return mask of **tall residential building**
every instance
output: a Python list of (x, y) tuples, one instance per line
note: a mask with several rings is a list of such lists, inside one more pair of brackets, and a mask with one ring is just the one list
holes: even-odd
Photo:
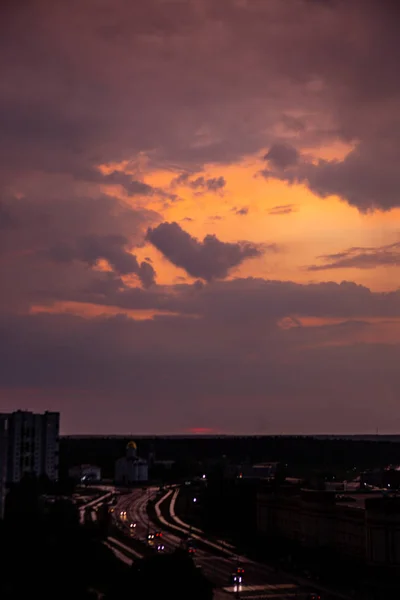
[(7, 473), (7, 444), (8, 440), (7, 436), (8, 430), (8, 416), (4, 414), (0, 414), (0, 520), (3, 516), (4, 512), (4, 505), (6, 489)]
[(8, 415), (8, 434), (7, 483), (18, 483), (24, 474), (46, 475), (53, 481), (58, 479), (59, 457), (59, 413), (46, 411), (43, 415), (24, 411), (17, 411)]

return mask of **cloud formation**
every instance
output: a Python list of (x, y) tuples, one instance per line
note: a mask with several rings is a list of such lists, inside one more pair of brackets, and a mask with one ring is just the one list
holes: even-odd
[[(129, 273), (136, 274), (142, 285), (150, 285), (155, 279), (154, 269), (144, 261), (140, 265), (131, 249), (142, 245), (147, 227), (160, 221), (159, 215), (153, 211), (133, 208), (113, 197), (99, 194), (93, 197), (77, 195), (75, 188), (66, 185), (63, 190), (43, 189), (39, 196), (33, 188), (30, 195), (19, 197), (8, 195), (1, 204), (0, 278), (8, 292), (0, 296), (0, 310), (16, 310), (57, 297), (66, 299), (98, 282), (107, 287), (121, 285), (120, 276)], [(106, 260), (112, 270), (111, 274), (97, 270), (97, 264), (100, 259)]]
[(191, 179), (189, 173), (183, 173), (172, 180), (171, 185), (173, 187), (177, 185), (183, 185), (192, 189), (196, 191), (196, 193), (213, 192), (220, 192), (224, 189), (226, 185), (226, 181), (223, 176), (208, 178), (203, 177), (205, 176), (199, 176)]
[(377, 161), (377, 147), (373, 152), (359, 145), (342, 160), (325, 160), (313, 158), (308, 155), (303, 157), (299, 155), (296, 162), (291, 163), (282, 158), (281, 162), (277, 161), (271, 161), (274, 168), (266, 168), (260, 172), (266, 178), (276, 178), (291, 183), (299, 183), (306, 184), (313, 193), (322, 198), (337, 196), (354, 206), (364, 213), (376, 210), (388, 211), (395, 207), (400, 206), (400, 199), (398, 191), (400, 180), (397, 176), (395, 152), (396, 146), (380, 148), (379, 159), (383, 164), (379, 165)]
[(53, 260), (57, 262), (67, 263), (76, 260), (83, 261), (93, 268), (98, 263), (99, 259), (103, 259), (107, 261), (117, 275), (137, 274), (144, 287), (152, 285), (155, 281), (155, 272), (152, 266), (147, 262), (138, 263), (137, 257), (127, 250), (128, 241), (125, 237), (118, 235), (94, 236), (86, 236), (75, 239), (71, 245), (60, 243), (56, 244), (49, 249), (49, 257)]
[[(398, 157), (400, 148), (398, 54), (399, 4), (390, 0), (285, 1), (207, 0), (129, 2), (125, 0), (42, 1), (6, 2), (1, 8), (0, 63), (3, 84), (0, 99), (0, 396), (2, 408), (62, 409), (64, 431), (122, 431), (133, 418), (138, 431), (205, 429), (254, 432), (267, 414), (272, 431), (370, 430), (392, 428), (398, 415), (400, 299), (394, 269), (399, 264), (397, 243), (370, 249), (368, 240), (339, 242), (348, 250), (322, 256), (308, 269), (318, 281), (304, 285), (305, 269), (286, 271), (278, 254), (272, 261), (258, 241), (282, 228), (281, 239), (307, 248), (315, 242), (309, 231), (325, 219), (324, 208), (306, 225), (307, 210), (301, 212), (295, 234), (292, 219), (260, 221), (263, 216), (291, 214), (301, 202), (285, 184), (300, 184), (321, 199), (333, 195), (364, 213), (390, 210), (400, 206)], [(252, 179), (264, 157), (262, 175), (273, 182), (271, 195), (261, 187), (251, 199), (262, 208), (244, 220), (233, 217), (247, 213), (239, 198), (246, 198), (245, 170)], [(393, 265), (393, 291), (384, 292), (357, 283), (369, 268)], [(354, 282), (318, 282), (326, 268), (334, 278), (340, 268), (353, 268)], [(175, 284), (178, 276), (155, 251), (199, 281)], [(294, 281), (265, 280), (261, 277), (233, 278), (237, 267), (241, 273), (290, 278)], [(391, 223), (379, 214), (374, 226), (396, 229), (396, 212)], [(170, 220), (190, 223), (196, 238)], [(311, 251), (313, 256), (332, 251), (330, 245)], [(177, 185), (184, 187), (184, 200), (174, 193)], [(221, 239), (240, 239), (242, 230), (245, 242), (225, 242)], [(341, 234), (339, 216), (333, 226)]]
[[(379, 294), (353, 284), (300, 285), (289, 282), (269, 282), (248, 279), (217, 282), (205, 285), (177, 285), (174, 289), (126, 290), (139, 307), (139, 298), (148, 299), (141, 306), (157, 305), (182, 310), (180, 315), (160, 316), (143, 321), (122, 315), (87, 318), (58, 314), (14, 315), (0, 318), (0, 378), (7, 395), (1, 405), (6, 410), (25, 389), (25, 403), (35, 402), (38, 408), (58, 407), (59, 397), (71, 399), (63, 407), (64, 428), (71, 431), (127, 431), (119, 416), (129, 410), (136, 415), (135, 431), (175, 432), (202, 424), (220, 431), (255, 432), (255, 416), (270, 415), (267, 432), (311, 432), (317, 429), (335, 433), (343, 427), (341, 411), (346, 410), (347, 431), (360, 431), (360, 406), (363, 414), (362, 429), (373, 423), (388, 428), (398, 406), (390, 397), (400, 383), (398, 366), (400, 346), (390, 337), (399, 325), (394, 316), (400, 317), (399, 294)], [(338, 322), (307, 326), (306, 315), (340, 318)], [(155, 420), (154, 413), (160, 410), (159, 397), (168, 407), (161, 421)], [(367, 320), (373, 315), (385, 315), (384, 320), (375, 324)], [(292, 327), (280, 327), (283, 316), (292, 319)], [(373, 399), (383, 389), (378, 406)], [(80, 419), (78, 424), (74, 414), (79, 408)], [(114, 411), (108, 410), (111, 397)], [(321, 409), (321, 395), (326, 401)]]
[(400, 265), (400, 242), (392, 244), (373, 248), (353, 247), (338, 253), (319, 256), (318, 258), (325, 262), (321, 265), (310, 265), (308, 268), (309, 271), (319, 271), (326, 270), (347, 268), (366, 269), (370, 269), (382, 266), (389, 266), (396, 267)]
[[(33, 0), (17, 8), (10, 4), (3, 11), (4, 31), (0, 42), (2, 72), (9, 83), (2, 96), (0, 108), (1, 129), (0, 158), (8, 180), (17, 181), (23, 168), (53, 173), (72, 173), (135, 158), (140, 153), (149, 155), (158, 164), (172, 164), (195, 171), (210, 163), (228, 163), (269, 147), (269, 159), (278, 167), (293, 165), (296, 156), (290, 148), (316, 150), (326, 143), (337, 141), (354, 144), (354, 150), (342, 160), (322, 161), (305, 173), (301, 167), (297, 177), (322, 197), (334, 193), (362, 210), (385, 209), (400, 205), (397, 193), (399, 186), (396, 158), (400, 144), (400, 131), (396, 118), (400, 94), (400, 85), (395, 77), (397, 52), (396, 3), (387, 1), (355, 0), (350, 3), (297, 0), (250, 3), (221, 0), (217, 8), (212, 0), (189, 0), (185, 3), (148, 0), (145, 9), (128, 5), (125, 0), (116, 0), (94, 15), (90, 0), (73, 0), (68, 9), (58, 0), (41, 11)], [(199, 188), (224, 189), (223, 176), (214, 180), (197, 178)], [(142, 186), (116, 176), (134, 195)], [(71, 19), (74, 9), (79, 16), (79, 31)], [(163, 51), (160, 39), (164, 40), (169, 52)], [(278, 125), (283, 135), (277, 140)]]
[(155, 286), (148, 290), (126, 286), (120, 281), (116, 286), (113, 279), (97, 283), (68, 298), (80, 302), (114, 307), (122, 310), (152, 310), (184, 315), (191, 317), (201, 315), (208, 319), (239, 323), (248, 320), (256, 329), (261, 322), (276, 322), (288, 317), (298, 317), (324, 319), (360, 320), (394, 318), (400, 317), (400, 295), (399, 291), (375, 293), (368, 288), (351, 282), (337, 283), (333, 282), (317, 283), (306, 285), (288, 281), (279, 281), (248, 278), (247, 279), (215, 280), (206, 284), (200, 281), (190, 284), (181, 284), (173, 286)]
[(142, 196), (154, 196), (156, 195), (174, 201), (178, 199), (178, 196), (165, 191), (159, 188), (154, 187), (142, 181), (133, 179), (129, 174), (121, 171), (112, 171), (111, 173), (104, 175), (100, 175), (96, 178), (99, 183), (118, 185), (122, 186), (129, 196), (141, 195)]
[(239, 216), (245, 216), (249, 213), (249, 209), (248, 207), (244, 207), (238, 208), (235, 207), (232, 209), (235, 214)]
[(294, 204), (287, 204), (283, 205), (279, 205), (275, 206), (267, 212), (271, 215), (283, 215), (290, 214), (296, 211), (297, 209), (296, 205)]
[(267, 153), (264, 158), (267, 161), (272, 164), (273, 167), (284, 170), (286, 168), (297, 164), (299, 156), (298, 151), (292, 146), (288, 144), (278, 143), (272, 145)]
[(175, 265), (184, 269), (189, 275), (209, 281), (227, 277), (230, 271), (247, 259), (261, 256), (263, 252), (261, 246), (248, 242), (229, 243), (218, 240), (215, 235), (207, 235), (202, 242), (191, 236), (176, 223), (169, 223), (165, 222), (152, 229), (148, 229), (147, 240), (153, 244), (159, 251)]

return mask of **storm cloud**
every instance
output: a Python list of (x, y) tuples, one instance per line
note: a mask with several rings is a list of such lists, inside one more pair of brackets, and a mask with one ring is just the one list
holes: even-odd
[(287, 144), (278, 143), (273, 145), (265, 156), (264, 159), (270, 163), (275, 167), (279, 169), (286, 169), (287, 167), (295, 165), (298, 161), (299, 155), (297, 151), (294, 147)]
[(147, 239), (167, 258), (175, 265), (184, 269), (192, 276), (201, 278), (207, 281), (215, 279), (225, 278), (233, 268), (238, 266), (247, 259), (260, 256), (263, 252), (262, 246), (247, 242), (230, 243), (219, 241), (215, 235), (208, 235), (201, 241), (191, 236), (176, 223), (169, 223), (165, 222), (152, 229), (148, 229)]
[(110, 235), (106, 236), (87, 236), (75, 239), (73, 244), (57, 244), (49, 249), (49, 255), (52, 260), (65, 263), (75, 260), (81, 260), (90, 266), (95, 267), (100, 258), (106, 260), (118, 275), (136, 274), (144, 286), (147, 287), (155, 282), (155, 272), (152, 266), (147, 262), (139, 263), (135, 255), (134, 255), (127, 250), (128, 240), (122, 236), (116, 235)]
[[(254, 414), (272, 414), (268, 431), (313, 432), (317, 427), (333, 433), (339, 429), (342, 416), (338, 414), (338, 407), (346, 408), (347, 427), (352, 431), (359, 431), (359, 407), (363, 407), (364, 423), (374, 423), (378, 417), (383, 426), (390, 427), (390, 415), (382, 417), (381, 406), (365, 400), (372, 394), (377, 394), (386, 380), (386, 391), (395, 390), (400, 383), (398, 366), (400, 347), (393, 344), (393, 333), (400, 327), (397, 320), (373, 324), (355, 315), (384, 313), (390, 306), (399, 314), (399, 301), (350, 285), (299, 286), (291, 284), (244, 280), (200, 286), (177, 286), (170, 297), (170, 305), (196, 309), (196, 314), (159, 316), (143, 321), (123, 314), (88, 318), (58, 314), (17, 315), (0, 319), (0, 378), (8, 397), (2, 397), (2, 406), (7, 410), (25, 389), (25, 402), (56, 409), (59, 398), (71, 398), (64, 406), (63, 415), (68, 427), (80, 432), (103, 430), (110, 425), (117, 431), (126, 431), (122, 421), (115, 416), (126, 409), (135, 412), (135, 432), (144, 432), (151, 422), (155, 432), (176, 432), (200, 424), (228, 432), (254, 433)], [(291, 316), (292, 326), (280, 326), (282, 314), (290, 317), (291, 309), (298, 314), (341, 315), (339, 323), (304, 326), (300, 317)], [(160, 303), (165, 302), (165, 291), (157, 290), (139, 293)], [(160, 396), (168, 406), (161, 423), (154, 421), (154, 411), (159, 410)], [(113, 409), (110, 416), (101, 406), (108, 406), (111, 397)], [(384, 403), (388, 410), (394, 410), (388, 395)], [(77, 425), (74, 415), (79, 406), (80, 419)], [(321, 394), (326, 402), (321, 415)], [(93, 402), (98, 402), (97, 410), (93, 415)], [(374, 337), (376, 342), (364, 343)]]
[[(0, 67), (2, 74), (0, 105), (0, 396), (2, 408), (62, 409), (63, 431), (74, 432), (178, 431), (197, 426), (221, 431), (254, 432), (256, 415), (268, 415), (271, 431), (318, 432), (398, 427), (400, 317), (398, 219), (400, 205), (398, 36), (399, 4), (390, 0), (317, 1), (147, 0), (142, 2), (77, 0), (44, 2), (4, 2), (0, 9)], [(390, 265), (394, 283), (378, 280)], [(340, 281), (341, 269), (351, 269), (351, 281)], [(373, 285), (360, 285), (375, 270)]]

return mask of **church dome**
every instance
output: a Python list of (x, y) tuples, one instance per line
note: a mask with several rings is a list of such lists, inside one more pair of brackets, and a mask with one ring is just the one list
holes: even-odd
[(137, 450), (137, 445), (134, 441), (130, 441), (127, 445), (127, 450), (130, 449)]

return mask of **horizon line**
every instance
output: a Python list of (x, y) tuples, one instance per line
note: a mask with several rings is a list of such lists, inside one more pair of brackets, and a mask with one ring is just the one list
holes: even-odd
[(358, 437), (370, 438), (391, 437), (400, 437), (400, 433), (292, 433), (288, 434), (282, 433), (267, 433), (263, 434), (241, 433), (195, 433), (146, 433), (145, 434), (133, 433), (109, 434), (105, 433), (95, 434), (91, 433), (73, 434), (60, 434), (60, 438), (117, 438), (121, 439), (132, 438), (214, 438), (256, 438), (271, 437), (292, 438), (296, 437), (321, 438), (335, 438)]

